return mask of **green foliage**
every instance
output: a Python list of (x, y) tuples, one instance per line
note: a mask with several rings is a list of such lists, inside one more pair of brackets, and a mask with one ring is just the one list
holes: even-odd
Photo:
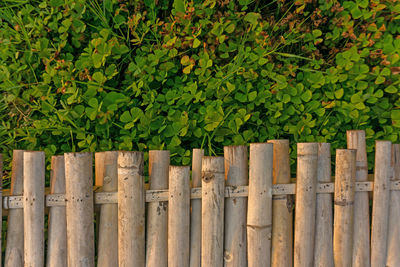
[(48, 155), (71, 151), (84, 151), (170, 149), (175, 164), (189, 164), (192, 148), (204, 147), (207, 154), (221, 154), (223, 145), (263, 142), (268, 139), (289, 138), (293, 144), (304, 141), (331, 142), (333, 149), (345, 146), (345, 131), (351, 129), (366, 129), (368, 152), (372, 151), (375, 138), (399, 141), (400, 117), (400, 25), (400, 4), (395, 1), (340, 1), (325, 0), (269, 1), (168, 1), (66, 0), (32, 1), (7, 0), (0, 3), (0, 87), (2, 99), (0, 103), (0, 143), (3, 151), (19, 148), (44, 150)]

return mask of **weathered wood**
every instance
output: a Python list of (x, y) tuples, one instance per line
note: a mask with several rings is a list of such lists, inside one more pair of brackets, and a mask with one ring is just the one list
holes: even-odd
[(261, 143), (256, 144), (250, 144), (250, 176), (249, 183), (248, 206), (247, 218), (248, 266), (251, 267), (271, 266), (271, 250), (272, 228), (272, 181), (273, 159), (273, 144)]
[(202, 231), (201, 262), (202, 266), (223, 266), (224, 215), (224, 157), (203, 157), (202, 162)]
[(190, 166), (170, 166), (169, 171), (169, 192), (168, 215), (168, 267), (174, 267), (189, 266), (190, 232)]
[[(224, 238), (224, 266), (229, 267), (243, 267), (247, 266), (247, 236), (246, 232), (247, 210), (247, 198), (245, 197), (237, 198), (235, 197), (225, 198), (225, 215)], [(224, 146), (225, 172), (225, 182), (227, 186), (244, 186), (248, 184), (248, 163), (247, 146)]]
[(67, 232), (68, 266), (80, 266), (85, 267), (90, 266), (94, 266), (94, 228), (93, 221), (94, 217), (93, 194), (92, 188), (93, 184), (93, 173), (92, 168), (93, 164), (92, 153), (64, 153), (65, 168), (66, 190), (66, 208)]
[(336, 152), (335, 188), (334, 199), (334, 245), (333, 243), (334, 251), (334, 261), (335, 267), (343, 267), (352, 266), (353, 238), (353, 228), (354, 206), (355, 183), (356, 169), (356, 150), (352, 149), (338, 149)]
[[(168, 240), (168, 232), (167, 228), (168, 218), (168, 201), (161, 201), (159, 202), (154, 202), (148, 203), (147, 214), (147, 226), (146, 255), (146, 266), (151, 267), (167, 267), (168, 259), (168, 252), (167, 248)], [(149, 153), (149, 185), (150, 190), (168, 189), (170, 156), (170, 151), (152, 150)]]
[(298, 267), (302, 266), (306, 267), (313, 266), (314, 252), (315, 225), (316, 211), (316, 193), (317, 183), (318, 151), (318, 143), (297, 143), (297, 169), (296, 192), (295, 225), (294, 252), (294, 266)]
[[(314, 258), (314, 266), (325, 267), (334, 267), (333, 252), (333, 233), (332, 229), (333, 225), (332, 206), (332, 194), (323, 194), (319, 193), (317, 196), (316, 221), (315, 239)], [(318, 182), (323, 183), (329, 183), (331, 180), (331, 162), (330, 143), (319, 143), (318, 152)]]
[(388, 226), (389, 203), (390, 197), (390, 188), (389, 186), (391, 177), (393, 173), (391, 166), (392, 145), (390, 141), (376, 141), (375, 166), (374, 188), (373, 195), (373, 201), (371, 231), (371, 266), (376, 267), (384, 267), (386, 264), (387, 248)]
[[(190, 241), (190, 267), (201, 267), (201, 209), (201, 199), (192, 199), (191, 204)], [(204, 155), (204, 149), (193, 149), (192, 162), (192, 188), (201, 187), (201, 172), (202, 158)]]
[[(49, 211), (48, 236), (47, 263), (47, 267), (67, 267), (67, 244), (66, 211), (65, 206), (58, 206), (54, 207), (50, 207)], [(50, 194), (65, 194), (65, 169), (64, 156), (52, 156), (51, 161), (50, 190)]]
[[(370, 233), (369, 210), (369, 199), (368, 192), (357, 192), (356, 190), (354, 202), (354, 223), (353, 256), (353, 267), (366, 267), (370, 266)], [(364, 182), (368, 181), (368, 163), (366, 149), (365, 130), (352, 130), (347, 132), (347, 149), (356, 149), (356, 182)]]
[(141, 267), (145, 266), (145, 205), (144, 182), (143, 172), (144, 168), (144, 160), (142, 152), (134, 152), (122, 151), (118, 153), (118, 244), (119, 248), (118, 252), (119, 264), (120, 267)]
[[(16, 209), (14, 210), (10, 210), (8, 214), (6, 249), (5, 256), (5, 260), (4, 267), (18, 267), (23, 266), (24, 262), (24, 228), (23, 209)], [(23, 195), (23, 174), (24, 170), (23, 165), (23, 158), (24, 150), (14, 150), (13, 154), (11, 176), (11, 195)]]
[[(293, 204), (294, 206), (293, 196), (281, 194), (273, 198), (272, 211), (273, 212), (272, 219), (272, 241), (271, 262), (271, 266), (275, 267), (279, 266), (290, 267), (293, 265)], [(273, 143), (273, 182), (274, 186), (279, 186), (279, 184), (290, 184), (290, 167), (289, 144), (289, 140), (269, 140), (268, 143)], [(295, 185), (293, 184), (293, 188), (295, 191)]]
[[(97, 266), (99, 267), (118, 266), (118, 204), (104, 204), (100, 206), (99, 221), (98, 250), (98, 255)], [(103, 192), (118, 192), (118, 178), (117, 167), (118, 151), (110, 151), (108, 152), (103, 152), (95, 153), (95, 174), (96, 184), (102, 184), (102, 188)]]
[[(400, 266), (400, 229), (399, 225), (400, 219), (400, 191), (390, 191), (390, 203), (389, 214), (388, 231), (389, 233), (388, 238), (387, 259), (386, 266), (391, 267), (395, 267)], [(392, 182), (396, 181), (400, 181), (400, 144), (392, 144), (392, 157), (391, 162), (393, 170)]]
[(29, 267), (40, 267), (44, 266), (44, 235), (43, 231), (44, 227), (44, 202), (45, 196), (44, 192), (45, 184), (45, 152), (24, 152), (23, 159), (24, 157), (24, 179), (23, 177), (24, 183), (23, 185), (24, 189), (24, 246), (24, 266)]

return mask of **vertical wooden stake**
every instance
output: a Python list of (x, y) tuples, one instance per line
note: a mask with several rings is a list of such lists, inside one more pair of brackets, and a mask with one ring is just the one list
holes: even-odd
[[(3, 188), (3, 156), (4, 155), (0, 154), (0, 233), (2, 233), (2, 227), (3, 223), (2, 218), (3, 220), (2, 214), (3, 216), (2, 212), (3, 204), (2, 200)], [(0, 234), (0, 251), (2, 251), (2, 239)], [(0, 253), (0, 264), (2, 261), (2, 253)]]
[[(369, 210), (369, 199), (368, 192), (355, 192), (354, 207), (354, 224), (353, 257), (353, 267), (361, 267), (370, 266), (370, 233)], [(347, 132), (347, 149), (356, 149), (356, 182), (363, 182), (368, 181), (368, 165), (366, 149), (365, 132), (364, 130), (352, 130)]]
[(202, 233), (201, 262), (202, 266), (223, 266), (224, 224), (224, 157), (203, 157), (202, 162)]
[[(5, 258), (4, 266), (9, 267), (18, 267), (23, 266), (24, 262), (24, 228), (23, 209), (10, 209), (8, 213), (7, 234)], [(24, 164), (23, 159), (24, 150), (14, 150), (13, 153), (12, 165), (11, 178), (11, 184), (10, 195), (23, 195), (23, 174), (24, 170), (23, 165)]]
[[(66, 216), (66, 210), (65, 206), (59, 206), (57, 207), (50, 207), (49, 210), (48, 241), (47, 258), (47, 267), (67, 267), (67, 239)], [(51, 159), (50, 194), (65, 194), (65, 169), (64, 156), (54, 156)]]
[(295, 220), (294, 266), (298, 267), (302, 266), (306, 267), (313, 266), (314, 252), (315, 219), (316, 217), (316, 197), (317, 177), (318, 155), (318, 143), (297, 143), (297, 166), (296, 197)]
[[(118, 266), (118, 204), (102, 204), (100, 208), (99, 233), (98, 238), (98, 254), (97, 267)], [(95, 174), (96, 184), (102, 184), (103, 192), (118, 192), (118, 180), (117, 167), (118, 151), (110, 151), (108, 152), (103, 152), (95, 153)]]
[[(190, 267), (201, 267), (201, 219), (202, 221), (201, 215), (202, 211), (201, 206), (201, 199), (192, 199), (191, 202), (191, 220), (190, 225), (191, 229), (190, 236)], [(192, 162), (192, 188), (201, 187), (201, 174), (202, 158), (204, 155), (204, 149), (193, 149)]]
[[(147, 230), (146, 253), (146, 267), (167, 267), (168, 261), (168, 251), (167, 247), (168, 243), (167, 239), (168, 235), (167, 225), (168, 221), (168, 202), (148, 202), (147, 217)], [(152, 150), (149, 153), (149, 189), (153, 190), (160, 189), (168, 189), (169, 173), (170, 155), (170, 151)]]
[[(228, 267), (239, 266), (247, 267), (247, 236), (246, 232), (247, 210), (247, 197), (242, 197), (238, 198), (225, 198), (225, 209), (224, 244), (225, 248), (224, 255), (224, 266)], [(248, 163), (247, 146), (224, 146), (225, 170), (225, 175), (226, 185), (231, 186), (235, 186), (248, 185)]]
[[(272, 220), (272, 241), (271, 262), (271, 266), (276, 267), (280, 266), (291, 267), (293, 264), (293, 211), (294, 199), (292, 195), (273, 195), (272, 213), (273, 211)], [(289, 140), (269, 140), (268, 143), (273, 143), (273, 184), (286, 184), (290, 183), (290, 169), (289, 146)]]
[(260, 143), (258, 144), (250, 144), (250, 172), (248, 200), (247, 226), (248, 258), (248, 267), (267, 266), (271, 266), (271, 250), (272, 228), (272, 180), (273, 158), (273, 144)]
[[(314, 266), (325, 267), (334, 267), (333, 252), (333, 244), (332, 246), (333, 238), (332, 229), (333, 225), (332, 206), (332, 194), (317, 194), (316, 223), (314, 258)], [(319, 143), (318, 156), (318, 183), (327, 183), (331, 182), (331, 162), (330, 143)]]
[(168, 267), (174, 267), (189, 266), (190, 224), (190, 166), (170, 166), (169, 171), (169, 202), (168, 225)]
[(389, 204), (390, 194), (390, 179), (393, 174), (391, 166), (392, 145), (390, 141), (376, 141), (375, 168), (373, 198), (372, 220), (371, 239), (371, 266), (376, 267), (384, 267), (386, 263), (387, 249), (388, 225)]
[[(400, 229), (399, 225), (400, 219), (400, 191), (396, 190), (392, 190), (390, 194), (390, 204), (388, 228), (389, 235), (388, 236), (388, 248), (387, 261), (386, 266), (391, 267), (400, 266)], [(393, 169), (393, 176), (392, 181), (399, 182), (400, 180), (400, 144), (392, 144), (392, 159), (391, 161)]]
[(353, 222), (355, 186), (356, 166), (356, 150), (350, 149), (337, 149), (336, 154), (335, 189), (334, 198), (334, 203), (335, 207), (334, 212), (334, 263), (335, 267), (343, 267), (352, 266), (353, 238)]
[(93, 205), (93, 164), (92, 153), (64, 153), (65, 167), (66, 189), (66, 210), (67, 228), (68, 266), (84, 267), (89, 266), (94, 266), (94, 233), (93, 216), (94, 212)]
[(45, 196), (44, 192), (45, 184), (45, 152), (24, 152), (24, 192), (23, 197), (24, 209), (23, 207), (24, 215), (24, 266), (29, 267), (40, 267), (44, 266), (44, 231), (43, 233), (44, 225), (44, 206)]
[(144, 163), (143, 152), (134, 152), (122, 151), (118, 153), (118, 223), (119, 267), (141, 267), (145, 266), (145, 197), (143, 172), (144, 168)]

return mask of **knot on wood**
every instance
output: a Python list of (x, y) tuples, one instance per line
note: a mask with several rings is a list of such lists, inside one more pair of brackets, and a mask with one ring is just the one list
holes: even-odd
[(203, 172), (202, 175), (202, 180), (207, 183), (211, 181), (214, 177), (214, 173), (210, 172)]
[(231, 262), (233, 258), (232, 253), (228, 251), (224, 251), (224, 261), (227, 262)]
[(340, 200), (342, 201), (336, 200), (334, 201), (334, 205), (341, 206), (350, 206), (354, 204), (354, 201)]

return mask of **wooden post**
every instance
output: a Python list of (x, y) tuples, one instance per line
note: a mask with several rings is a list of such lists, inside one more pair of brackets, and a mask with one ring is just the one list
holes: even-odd
[(119, 247), (118, 254), (120, 267), (131, 267), (129, 266), (141, 267), (145, 266), (145, 197), (143, 172), (144, 168), (144, 163), (143, 152), (134, 152), (122, 151), (118, 153), (118, 243)]
[(44, 227), (44, 206), (45, 196), (44, 192), (45, 184), (45, 156), (44, 152), (24, 152), (24, 191), (23, 197), (24, 209), (23, 207), (24, 215), (24, 266), (31, 267), (40, 267), (44, 266), (44, 235), (43, 231)]
[[(192, 199), (191, 202), (191, 220), (190, 225), (191, 229), (190, 236), (190, 267), (201, 267), (201, 219), (202, 221), (201, 215), (202, 211), (201, 206), (201, 199)], [(192, 162), (192, 188), (201, 187), (201, 174), (202, 158), (204, 155), (204, 149), (193, 149)]]
[(304, 266), (305, 267), (313, 266), (314, 250), (315, 221), (316, 215), (316, 196), (317, 178), (318, 156), (318, 143), (297, 143), (297, 169), (296, 192), (295, 224), (294, 265), (296, 267)]
[(352, 266), (353, 238), (353, 222), (355, 186), (356, 166), (356, 150), (350, 149), (336, 149), (336, 169), (335, 174), (334, 213), (334, 263), (335, 267), (343, 267)]
[(392, 145), (390, 141), (376, 141), (375, 166), (373, 197), (372, 222), (371, 237), (371, 266), (376, 267), (386, 266), (387, 247), (388, 227), (389, 202), (390, 196), (390, 179), (393, 174), (391, 166)]
[[(275, 267), (280, 266), (290, 267), (293, 266), (293, 213), (294, 197), (291, 195), (274, 195), (272, 203), (272, 241), (271, 262), (271, 266)], [(286, 184), (290, 183), (290, 169), (289, 146), (289, 140), (269, 140), (268, 143), (273, 143), (273, 184)]]
[[(7, 236), (6, 244), (5, 260), (4, 267), (18, 267), (23, 266), (24, 262), (24, 228), (23, 209), (12, 209), (8, 211)], [(24, 170), (23, 165), (24, 164), (23, 159), (24, 150), (14, 150), (13, 153), (12, 165), (11, 178), (11, 184), (10, 195), (23, 195), (23, 174)]]
[[(246, 231), (247, 211), (247, 197), (241, 197), (237, 198), (225, 198), (225, 208), (224, 245), (225, 249), (224, 254), (224, 266), (228, 267), (239, 266), (247, 267), (247, 235)], [(237, 186), (248, 185), (248, 163), (247, 146), (224, 146), (225, 170), (225, 178), (227, 186)]]
[[(59, 206), (57, 207), (50, 207), (49, 210), (48, 241), (47, 260), (47, 267), (67, 267), (67, 238), (66, 215), (66, 210), (65, 206)], [(52, 156), (51, 161), (50, 194), (65, 194), (65, 169), (64, 156)]]
[[(168, 251), (167, 247), (168, 243), (168, 232), (167, 228), (168, 218), (168, 202), (148, 202), (147, 217), (147, 230), (146, 253), (146, 267), (167, 267), (168, 259)], [(162, 189), (168, 189), (169, 173), (170, 155), (170, 151), (152, 150), (149, 153), (149, 189), (153, 190)]]
[(190, 232), (190, 166), (170, 166), (169, 171), (169, 202), (168, 225), (168, 267), (174, 267), (189, 266)]
[[(98, 256), (97, 267), (118, 266), (118, 204), (102, 204), (100, 208), (99, 233), (98, 238)], [(96, 184), (102, 184), (103, 192), (118, 192), (118, 180), (117, 167), (118, 151), (110, 151), (108, 152), (103, 152), (95, 153), (95, 174)]]
[[(332, 244), (333, 240), (332, 228), (333, 224), (332, 207), (332, 194), (317, 194), (316, 223), (314, 255), (314, 266), (325, 267), (334, 267), (333, 252), (333, 246)], [(330, 143), (319, 143), (318, 152), (318, 183), (327, 183), (331, 182), (331, 162)]]
[[(3, 184), (3, 156), (4, 155), (0, 154), (0, 223), (0, 233), (2, 233), (2, 229), (3, 221), (2, 222), (3, 216), (2, 212), (3, 204), (2, 198)], [(2, 239), (0, 235), (0, 251), (2, 251)], [(2, 261), (2, 253), (0, 253), (0, 264)]]
[(273, 158), (273, 144), (260, 143), (258, 144), (250, 144), (250, 174), (248, 196), (247, 230), (248, 254), (248, 267), (265, 266), (271, 266), (271, 250), (272, 228), (272, 180)]
[(66, 191), (66, 208), (67, 230), (68, 264), (68, 266), (80, 266), (84, 267), (89, 266), (94, 266), (94, 228), (93, 221), (94, 217), (93, 200), (93, 166), (92, 153), (64, 153), (65, 167)]
[[(369, 210), (369, 192), (355, 192), (354, 207), (354, 229), (353, 252), (353, 267), (361, 267), (370, 266), (370, 233)], [(368, 163), (366, 150), (365, 131), (363, 130), (352, 130), (347, 132), (347, 149), (356, 149), (356, 182), (363, 182), (368, 181)]]
[(202, 162), (202, 227), (201, 266), (223, 266), (224, 218), (224, 157), (203, 157)]
[[(390, 204), (388, 228), (389, 235), (388, 236), (388, 248), (387, 261), (386, 266), (391, 267), (400, 266), (400, 229), (399, 225), (400, 219), (400, 191), (396, 190), (392, 190), (390, 194)], [(392, 182), (400, 182), (400, 144), (392, 144), (392, 159), (391, 161), (393, 169), (393, 175)]]

